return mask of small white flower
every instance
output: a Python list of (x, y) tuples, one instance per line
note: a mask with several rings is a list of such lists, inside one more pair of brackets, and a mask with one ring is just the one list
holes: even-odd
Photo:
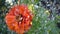
[(36, 6), (35, 4), (34, 7), (38, 8), (37, 4)]
[(13, 2), (15, 1), (11, 0), (7, 0), (4, 2), (8, 3), (7, 2), (11, 5), (13, 5)]
[(12, 0), (6, 0), (6, 2), (12, 3)]

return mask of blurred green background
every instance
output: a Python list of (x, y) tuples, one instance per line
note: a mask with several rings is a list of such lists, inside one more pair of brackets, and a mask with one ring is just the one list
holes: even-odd
[[(53, 2), (52, 0), (49, 0), (48, 1), (46, 0), (46, 3), (44, 4), (44, 2), (43, 1), (45, 1), (45, 0), (20, 0), (20, 4), (23, 4), (23, 3), (29, 6), (28, 7), (29, 9), (31, 9), (33, 14), (34, 14), (34, 17), (32, 23), (34, 24), (32, 25), (31, 29), (26, 34), (60, 34), (60, 13), (59, 13), (60, 11), (56, 11), (57, 9), (56, 9), (57, 7), (56, 6), (60, 7), (60, 5), (58, 3), (56, 4), (56, 2), (55, 2), (56, 0)], [(17, 34), (14, 32), (8, 29), (7, 25), (6, 26), (5, 19), (4, 18), (5, 18), (7, 12), (8, 13), (8, 11), (10, 8), (19, 2), (17, 2), (18, 0), (0, 0), (0, 34)], [(47, 6), (48, 4), (52, 5), (52, 7), (54, 7), (54, 8), (52, 8), (52, 10), (51, 10), (51, 7)], [(48, 3), (48, 2), (50, 2)], [(53, 3), (51, 4), (51, 3)], [(55, 3), (55, 5), (54, 4)], [(58, 1), (57, 1), (58, 2)], [(48, 8), (47, 8), (48, 7)]]

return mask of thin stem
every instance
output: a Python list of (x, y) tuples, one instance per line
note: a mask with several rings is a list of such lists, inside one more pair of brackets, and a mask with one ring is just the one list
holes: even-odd
[(20, 4), (20, 0), (18, 0), (18, 6)]

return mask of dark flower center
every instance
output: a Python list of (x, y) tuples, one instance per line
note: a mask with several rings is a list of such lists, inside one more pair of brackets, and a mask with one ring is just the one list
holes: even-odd
[(21, 22), (23, 19), (22, 15), (20, 15), (16, 16), (16, 18), (17, 22)]

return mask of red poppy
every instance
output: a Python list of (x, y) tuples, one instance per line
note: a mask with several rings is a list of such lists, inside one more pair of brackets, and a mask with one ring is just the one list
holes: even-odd
[(18, 33), (18, 34), (22, 34), (30, 29), (32, 24), (31, 25), (33, 16), (31, 12), (28, 8), (27, 6), (22, 4), (23, 5), (16, 5), (14, 6), (10, 9), (8, 14), (6, 15), (5, 20), (6, 18), (6, 23), (9, 29), (14, 31)]

